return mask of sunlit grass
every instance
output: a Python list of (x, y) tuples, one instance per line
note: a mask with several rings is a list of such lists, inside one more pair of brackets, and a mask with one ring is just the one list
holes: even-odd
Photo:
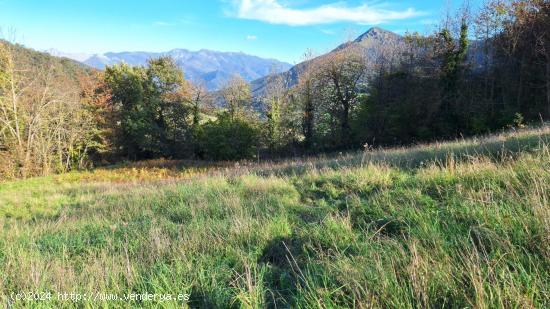
[[(197, 163), (165, 160), (133, 163), (90, 171), (0, 184), (0, 303), (5, 304), (11, 293), (25, 291), (130, 293), (190, 293), (190, 307), (299, 308), (440, 307), (463, 308), (547, 308), (550, 304), (550, 175), (549, 128), (543, 128), (478, 139), (383, 150), (321, 158), (259, 163), (230, 163), (208, 166)], [(13, 308), (33, 306), (52, 307), (181, 307), (179, 302), (76, 303), (53, 300), (49, 302), (15, 302)]]

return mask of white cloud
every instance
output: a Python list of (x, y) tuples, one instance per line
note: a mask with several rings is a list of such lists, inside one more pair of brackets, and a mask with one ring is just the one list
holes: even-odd
[(320, 24), (326, 24), (338, 22), (351, 22), (361, 24), (378, 24), (389, 21), (405, 19), (422, 15), (422, 13), (410, 8), (400, 11), (384, 9), (376, 6), (370, 6), (366, 4), (353, 7), (348, 6), (341, 2), (319, 6), (314, 8), (304, 9), (294, 9), (279, 3), (279, 0), (235, 0), (237, 7), (237, 17), (244, 19), (257, 20), (275, 24), (283, 24), (295, 26), (300, 26)]
[(327, 29), (321, 29), (320, 31), (325, 34), (328, 35), (334, 35), (337, 33), (333, 30)]
[(246, 39), (250, 41), (255, 40), (257, 40), (257, 36), (253, 35), (247, 35)]
[(163, 21), (157, 21), (152, 24), (155, 26), (161, 27), (174, 26), (174, 23), (167, 22)]

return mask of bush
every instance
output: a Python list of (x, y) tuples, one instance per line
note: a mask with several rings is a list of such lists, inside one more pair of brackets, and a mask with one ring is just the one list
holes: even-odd
[(201, 144), (201, 156), (209, 159), (218, 160), (236, 160), (253, 158), (256, 154), (260, 132), (258, 127), (253, 123), (244, 119), (231, 117), (228, 113), (224, 113), (219, 116), (217, 120), (209, 122), (203, 125), (199, 134), (199, 140)]

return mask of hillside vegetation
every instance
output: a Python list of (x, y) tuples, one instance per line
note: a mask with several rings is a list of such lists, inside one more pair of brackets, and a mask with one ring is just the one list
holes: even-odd
[(30, 64), (34, 67), (43, 68), (53, 67), (57, 72), (63, 74), (69, 80), (76, 82), (79, 76), (90, 74), (92, 70), (89, 66), (67, 58), (61, 58), (52, 56), (47, 53), (37, 51), (24, 47), (23, 45), (11, 43), (0, 38), (0, 44), (6, 44), (11, 48), (13, 53), (17, 55), (17, 60), (19, 63)]
[[(285, 73), (257, 72), (256, 76), (268, 75), (250, 85), (251, 75), (236, 68), (253, 66), (257, 59), (243, 56), (224, 58), (223, 65), (232, 65), (242, 76), (208, 70), (204, 82), (196, 81), (193, 67), (203, 66), (213, 58), (203, 51), (205, 58), (188, 57), (183, 50), (153, 54), (132, 54), (135, 61), (118, 63), (115, 59), (101, 71), (89, 71), (72, 62), (25, 50), (19, 46), (0, 41), (0, 180), (10, 180), (57, 174), (122, 162), (169, 158), (181, 160), (227, 161), (254, 160), (357, 150), (367, 143), (375, 147), (399, 146), (490, 134), (511, 127), (517, 128), (550, 120), (550, 2), (538, 0), (489, 0), (471, 11), (466, 3), (455, 13), (444, 14), (439, 25), (426, 34), (408, 33), (401, 36), (379, 28), (373, 28), (353, 40), (342, 44), (326, 54), (315, 56), (310, 52), (305, 53), (304, 60)], [(213, 80), (219, 80), (215, 87), (208, 87)]]
[[(426, 145), (410, 148), (384, 149), (332, 157), (254, 164), (250, 163), (206, 165), (183, 161), (151, 161), (89, 171), (0, 183), (0, 302), (5, 304), (14, 292), (140, 293), (189, 293), (189, 307), (366, 308), (370, 307), (543, 308), (550, 306), (550, 127), (544, 127), (479, 139)], [(78, 302), (54, 300), (12, 303), (13, 307), (63, 307), (114, 306), (112, 302), (85, 300)], [(119, 306), (156, 308), (159, 302), (119, 301)], [(181, 307), (180, 302), (162, 302), (165, 308)]]

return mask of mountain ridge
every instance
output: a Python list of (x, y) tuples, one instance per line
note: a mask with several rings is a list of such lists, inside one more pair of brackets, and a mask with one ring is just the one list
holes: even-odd
[(164, 52), (129, 51), (117, 52), (109, 52), (98, 54), (78, 54), (66, 53), (53, 49), (45, 51), (54, 56), (72, 59), (97, 69), (103, 69), (107, 66), (124, 62), (130, 65), (145, 65), (148, 59), (157, 57), (168, 56), (172, 57), (188, 78), (194, 82), (202, 83), (210, 90), (218, 90), (224, 86), (234, 75), (239, 75), (249, 82), (268, 75), (273, 72), (281, 73), (287, 70), (293, 66), (291, 64), (270, 58), (265, 58), (240, 52), (223, 52), (206, 49), (201, 49), (197, 51), (193, 51), (183, 48), (177, 48)]
[[(282, 75), (286, 85), (289, 88), (297, 84), (300, 74), (306, 70), (309, 65), (313, 65), (318, 62), (331, 55), (346, 49), (357, 48), (364, 54), (369, 64), (377, 62), (379, 58), (383, 56), (384, 48), (391, 46), (398, 46), (404, 42), (403, 36), (382, 28), (376, 27), (372, 27), (352, 41), (345, 42), (336, 47), (329, 52), (308, 60), (302, 62), (295, 65), (285, 72), (278, 73), (278, 75)], [(251, 81), (253, 93), (255, 97), (261, 97), (265, 92), (268, 76)]]

